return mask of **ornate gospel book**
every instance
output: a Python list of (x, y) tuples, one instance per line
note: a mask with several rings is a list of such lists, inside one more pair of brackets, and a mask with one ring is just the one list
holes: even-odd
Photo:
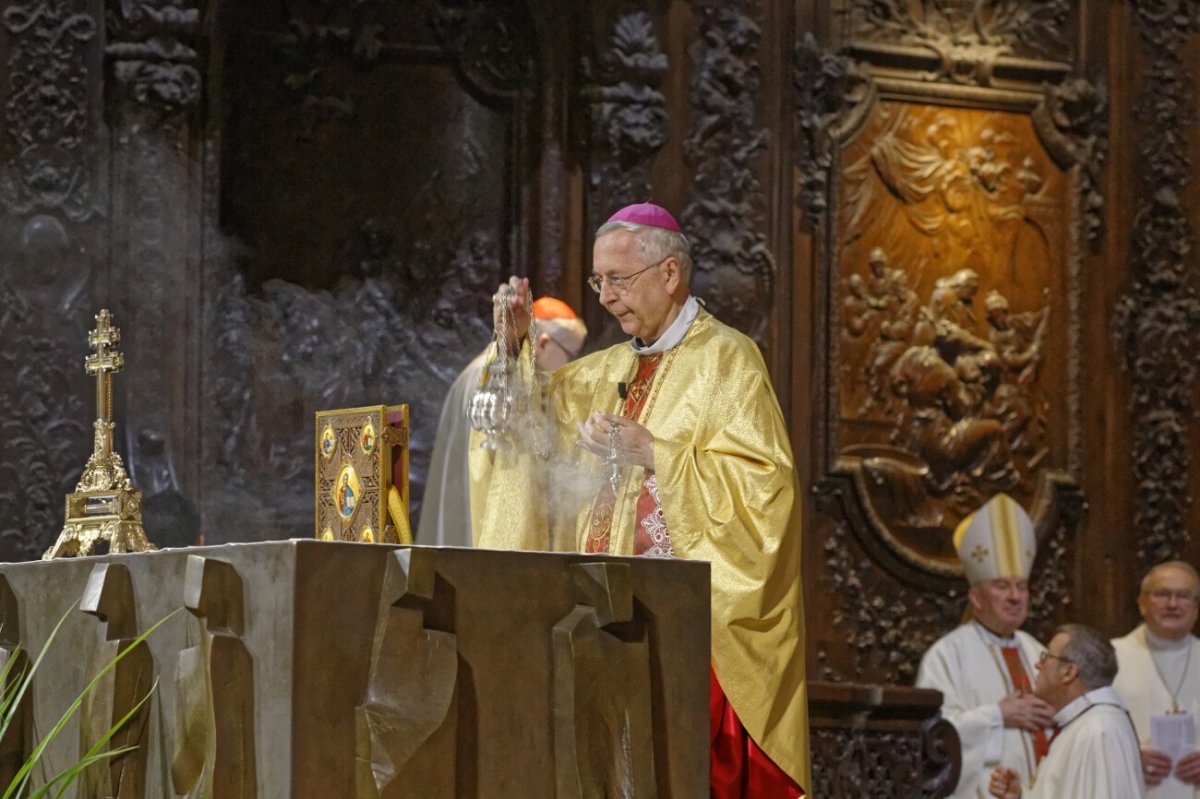
[(315, 536), (321, 540), (399, 543), (409, 544), (412, 540), (408, 514), (409, 500), (409, 410), (407, 405), (379, 406), (320, 411), (315, 414)]

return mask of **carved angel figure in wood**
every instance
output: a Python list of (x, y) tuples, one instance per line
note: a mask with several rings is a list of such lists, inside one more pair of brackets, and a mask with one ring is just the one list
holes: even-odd
[(945, 570), (959, 568), (948, 539), (961, 516), (1001, 489), (1032, 499), (1050, 469), (1060, 468), (1062, 437), (1047, 421), (1063, 411), (1066, 335), (1049, 327), (1050, 306), (1064, 301), (1062, 277), (1070, 242), (1061, 235), (1062, 208), (1069, 185), (1041, 144), (1028, 117), (1014, 113), (941, 108), (880, 101), (861, 130), (845, 146), (840, 176), (842, 189), (837, 221), (841, 261), (836, 264), (835, 300), (840, 310), (835, 346), (838, 468), (860, 475), (855, 485), (881, 538), (907, 560)]

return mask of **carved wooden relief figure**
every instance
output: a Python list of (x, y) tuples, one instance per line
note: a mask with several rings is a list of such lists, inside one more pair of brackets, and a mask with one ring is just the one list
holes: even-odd
[[(126, 654), (85, 699), (80, 709), (81, 754), (88, 752), (123, 718), (151, 692), (155, 675), (153, 657), (147, 644), (143, 641)], [(79, 609), (99, 619), (104, 631), (104, 641), (89, 654), (87, 676), (96, 674), (139, 635), (133, 586), (127, 566), (117, 563), (95, 565), (85, 588)], [(102, 751), (129, 747), (131, 751), (93, 764), (84, 772), (80, 795), (89, 799), (142, 799), (145, 793), (148, 732), (152, 697), (122, 727), (103, 747)]]
[(1049, 491), (1067, 467), (1068, 326), (1070, 242), (1064, 221), (1070, 202), (1068, 179), (1043, 148), (1028, 114), (881, 101), (843, 155), (842, 201), (838, 209), (837, 234), (842, 243), (835, 269), (835, 427), (840, 467), (854, 474), (858, 491), (881, 537), (899, 557), (937, 572), (958, 572), (950, 535), (962, 517), (998, 491), (1007, 491), (1028, 507), (1049, 501)]
[(629, 567), (625, 564), (584, 563), (571, 566), (578, 606), (554, 627), (554, 734), (557, 786), (559, 799), (615, 799), (619, 797), (651, 797), (657, 795), (653, 754), (649, 647), (646, 625), (635, 617)]
[(171, 765), (171, 778), (175, 793), (181, 796), (244, 799), (257, 796), (253, 660), (242, 639), (245, 627), (244, 596), (241, 577), (230, 563), (191, 554), (186, 567), (183, 603), (198, 623), (189, 627), (189, 633), (198, 638), (196, 645), (179, 652), (175, 682), (176, 698), (175, 748)]
[(427, 796), (455, 796), (458, 655), (456, 635), (426, 628), (422, 606), (434, 597), (436, 578), (436, 550), (405, 549), (391, 552), (386, 569), (372, 650), (369, 682), (363, 704), (357, 708), (357, 759), (356, 798), (367, 799), (408, 796), (416, 785)]

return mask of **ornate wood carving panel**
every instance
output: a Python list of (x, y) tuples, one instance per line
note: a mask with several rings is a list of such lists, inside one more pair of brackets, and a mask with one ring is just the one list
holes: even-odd
[(1183, 59), (1200, 28), (1200, 6), (1176, 0), (1150, 2), (1133, 1), (1135, 27), (1147, 65), (1138, 86), (1140, 99), (1133, 110), (1143, 128), (1138, 155), (1131, 249), (1131, 282), (1116, 305), (1115, 322), (1116, 341), (1125, 358), (1124, 367), (1133, 385), (1130, 409), (1134, 420), (1133, 467), (1136, 489), (1133, 500), (1139, 571), (1163, 560), (1180, 557), (1189, 539), (1187, 512), (1195, 499), (1192, 492), (1198, 366), (1196, 354), (1200, 349), (1200, 298), (1195, 261), (1196, 209), (1187, 199), (1189, 186), (1195, 184), (1195, 164), (1188, 154), (1195, 122), (1197, 95)]
[[(586, 217), (585, 246), (590, 246), (590, 235), (618, 206), (651, 198), (674, 210), (693, 242), (693, 290), (719, 318), (752, 336), (765, 349), (769, 344), (779, 276), (770, 229), (771, 149), (777, 62), (763, 27), (782, 11), (757, 0), (722, 2), (699, 0), (663, 6), (605, 1), (591, 3), (591, 45), (581, 58), (581, 98), (586, 104)], [(585, 316), (591, 332), (588, 346), (604, 346), (621, 340), (618, 326), (589, 296), (584, 299)]]
[(763, 174), (771, 134), (759, 109), (762, 74), (763, 4), (753, 0), (723, 1), (693, 0), (692, 5), (698, 27), (695, 44), (690, 48), (692, 68), (688, 97), (693, 114), (683, 148), (685, 162), (694, 174), (689, 201), (680, 218), (684, 230), (693, 232), (694, 290), (718, 318), (753, 337), (761, 347), (766, 347), (770, 316), (777, 269), (766, 235), (767, 204)]
[(580, 99), (586, 102), (591, 175), (588, 200), (588, 227), (594, 231), (618, 207), (643, 200), (652, 190), (650, 175), (653, 157), (666, 142), (668, 115), (661, 83), (669, 65), (668, 56), (661, 50), (652, 15), (640, 10), (615, 14), (610, 24), (603, 27), (606, 37), (580, 65), (583, 76)]
[[(38, 559), (64, 526), (63, 499), (79, 478), (92, 443), (88, 414), (94, 415), (78, 342), (86, 340), (86, 329), (72, 323), (46, 324), (40, 308), (61, 308), (73, 315), (83, 313), (83, 306), (57, 278), (51, 285), (53, 293), (32, 279), (32, 271), (17, 270), (11, 278), (0, 280), (0, 335), (6, 343), (0, 354), (0, 369), (8, 377), (0, 391), (5, 410), (0, 422), (0, 433), (6, 442), (0, 450), (0, 559), (8, 561)], [(33, 224), (30, 237), (41, 244), (43, 235), (53, 236), (52, 242), (62, 242), (62, 249), (50, 254), (60, 256), (67, 246), (61, 229), (46, 235)], [(35, 251), (28, 263), (45, 264), (44, 255)]]
[(833, 623), (820, 633), (814, 663), (824, 677), (909, 682), (927, 645), (959, 621), (965, 597), (951, 535), (961, 519), (997, 491), (1007, 491), (1032, 512), (1041, 538), (1030, 625), (1047, 626), (1070, 600), (1067, 556), (1082, 519), (1079, 393), (1082, 246), (1100, 235), (1099, 165), (1103, 163), (1103, 94), (1081, 78), (1066, 79), (1072, 57), (1069, 3), (994, 2), (959, 8), (942, 4), (846, 2), (837, 17), (837, 51), (822, 51), (811, 36), (801, 40), (795, 50), (797, 201), (814, 236), (819, 310), (816, 342), (818, 411), (814, 415), (818, 535), (822, 546), (819, 590), (834, 597)]
[[(655, 193), (651, 173), (656, 156), (666, 142), (669, 116), (662, 83), (671, 63), (660, 42), (656, 20), (649, 12), (619, 4), (597, 3), (594, 12), (597, 18), (592, 24), (596, 40), (579, 59), (580, 125), (586, 124), (586, 132), (581, 132), (587, 159), (586, 224), (588, 238), (618, 207), (648, 199)], [(588, 295), (583, 306), (591, 347), (620, 340), (620, 325)], [(590, 261), (590, 249), (580, 270), (586, 275)]]
[(842, 20), (842, 36), (863, 52), (931, 61), (926, 77), (946, 79), (964, 84), (989, 82), (1005, 76), (1005, 67), (1033, 66), (1032, 62), (1049, 60), (1065, 65), (1073, 60), (1073, 27), (1078, 11), (1076, 0), (1048, 0), (1039, 3), (1028, 0), (991, 0), (973, 3), (947, 3), (936, 0), (837, 0)]
[(161, 112), (169, 112), (194, 105), (200, 100), (202, 85), (199, 54), (196, 48), (199, 36), (201, 5), (197, 0), (152, 0), (135, 3), (108, 0), (105, 51), (115, 85), (128, 100), (145, 108)]
[(94, 215), (101, 200), (97, 199), (95, 167), (90, 161), (95, 115), (90, 90), (94, 77), (95, 39), (98, 27), (96, 16), (60, 0), (56, 2), (8, 2), (0, 15), (0, 21), (7, 36), (5, 123), (7, 137), (6, 158), (0, 181), (0, 199), (9, 213), (24, 214), (40, 210), (60, 213), (78, 223)]
[(812, 795), (840, 799), (858, 799), (862, 797), (917, 797), (935, 799), (949, 795), (959, 780), (961, 743), (952, 724), (940, 717), (941, 693), (920, 689), (811, 682), (809, 688), (810, 722), (812, 728), (814, 784), (810, 788)]
[(1028, 114), (882, 101), (842, 151), (837, 260), (831, 279), (833, 309), (830, 330), (831, 450), (837, 454), (836, 471), (851, 475), (875, 531), (899, 558), (932, 572), (959, 573), (950, 535), (961, 519), (998, 491), (1008, 492), (1029, 508), (1046, 502), (1054, 484), (1067, 478), (1071, 301), (1068, 181), (1040, 145)]
[(63, 525), (63, 497), (78, 478), (91, 445), (88, 382), (81, 365), (94, 275), (102, 256), (102, 213), (106, 186), (97, 162), (98, 105), (93, 96), (99, 81), (99, 21), (81, 2), (9, 2), (0, 13), (0, 52), (6, 77), (0, 92), (4, 106), (4, 130), (0, 140), (0, 202), (5, 210), (0, 221), (0, 247), (5, 261), (0, 276), (0, 369), (0, 437), (0, 561), (36, 558), (53, 541)]

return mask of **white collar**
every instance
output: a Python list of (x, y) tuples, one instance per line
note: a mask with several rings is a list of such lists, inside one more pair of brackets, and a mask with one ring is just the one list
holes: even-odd
[(699, 311), (699, 303), (694, 296), (689, 295), (678, 315), (664, 333), (652, 345), (645, 345), (637, 338), (633, 338), (630, 343), (636, 355), (650, 355), (664, 352), (676, 346), (682, 342)]
[(1126, 706), (1117, 693), (1111, 686), (1105, 686), (1100, 688), (1092, 690), (1069, 703), (1057, 712), (1054, 717), (1055, 724), (1060, 728), (1067, 725), (1091, 706), (1100, 704), (1114, 705), (1126, 711)]
[(1168, 651), (1181, 650), (1189, 646), (1191, 637), (1190, 635), (1185, 635), (1180, 638), (1175, 640), (1162, 638), (1151, 632), (1147, 626), (1143, 624), (1144, 635), (1148, 647), (1153, 651)]
[(990, 630), (977, 620), (972, 622), (986, 644), (1002, 647), (1012, 647), (1017, 646), (1018, 642), (1015, 632), (1011, 635), (1007, 637), (1002, 636)]

